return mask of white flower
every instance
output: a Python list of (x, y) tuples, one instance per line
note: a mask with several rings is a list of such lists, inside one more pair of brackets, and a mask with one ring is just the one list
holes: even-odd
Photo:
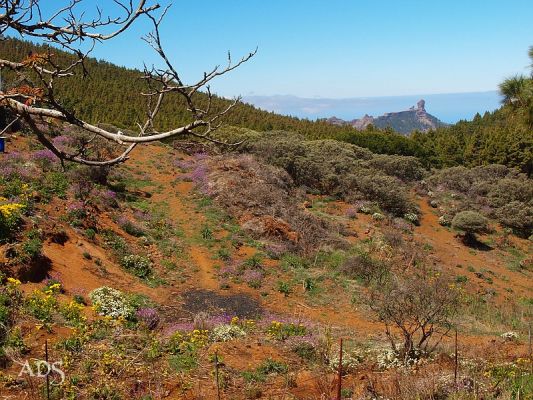
[(439, 217), (438, 221), (441, 226), (449, 226), (450, 224), (450, 222), (448, 218), (444, 215), (443, 215)]
[(103, 286), (92, 291), (89, 296), (96, 310), (100, 315), (109, 316), (116, 319), (120, 317), (127, 318), (132, 316), (135, 310), (133, 308), (130, 304), (124, 293), (111, 287)]
[(383, 214), (376, 212), (372, 214), (372, 219), (376, 220), (380, 221), (378, 220), (383, 220), (384, 218)]
[(419, 219), (417, 214), (413, 213), (406, 213), (404, 216), (405, 219), (410, 222), (414, 224), (418, 223)]
[(247, 336), (243, 329), (236, 325), (224, 324), (225, 325), (220, 325), (214, 328), (211, 333), (211, 340), (219, 342), (224, 342), (239, 338)]
[[(357, 366), (363, 362), (364, 358), (364, 353), (357, 350), (352, 351), (343, 353), (343, 357), (342, 364), (344, 372), (353, 372)], [(338, 370), (339, 362), (339, 355), (337, 351), (337, 354), (332, 357), (329, 362), (329, 367), (333, 370)]]
[(519, 336), (517, 332), (512, 331), (508, 331), (500, 335), (501, 337), (507, 341), (513, 341), (517, 340)]

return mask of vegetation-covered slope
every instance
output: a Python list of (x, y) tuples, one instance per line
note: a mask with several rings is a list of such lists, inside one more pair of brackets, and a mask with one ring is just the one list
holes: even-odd
[[(453, 385), (453, 344), (447, 337), (433, 350), (450, 323), (460, 331), (460, 374), (488, 398), (503, 399), (520, 389), (522, 396), (531, 392), (525, 338), (531, 311), (531, 243), (500, 228), (492, 218), (491, 229), (466, 246), (441, 217), (450, 218), (463, 209), (483, 211), (487, 199), (495, 206), (506, 200), (508, 184), (519, 189), (525, 178), (505, 167), (445, 170), (430, 178), (415, 158), (371, 154), (368, 150), (333, 140), (311, 141), (286, 133), (271, 134), (242, 130), (225, 132), (230, 137), (246, 134), (250, 141), (237, 151), (215, 155), (193, 149), (188, 154), (163, 144), (136, 149), (129, 162), (108, 172), (71, 165), (64, 172), (57, 160), (30, 137), (11, 136), (0, 174), (1, 256), (2, 275), (0, 288), (4, 376), (1, 394), (19, 396), (44, 390), (45, 381), (21, 376), (13, 359), (42, 358), (44, 340), (48, 339), (51, 360), (66, 360), (63, 368), (69, 381), (62, 385), (52, 384), (55, 399), (185, 398), (216, 397), (214, 354), (219, 358), (219, 384), (223, 398), (240, 399), (286, 396), (304, 400), (329, 394), (338, 361), (337, 338), (344, 337), (344, 394), (368, 398), (379, 396), (409, 400), (423, 395), (468, 398), (473, 388)], [(423, 313), (436, 312), (429, 322), (433, 334), (423, 340), (419, 330), (405, 337), (390, 323), (411, 324)], [(526, 185), (514, 201), (531, 201)], [(483, 192), (485, 185), (501, 188), (494, 192)], [(424, 382), (442, 376), (430, 388)], [(55, 139), (68, 144), (68, 136)]]
[[(533, 168), (533, 131), (524, 121), (524, 117), (509, 105), (493, 113), (487, 113), (482, 117), (477, 117), (471, 122), (462, 121), (455, 125), (424, 133), (416, 132), (409, 138), (396, 133), (390, 129), (380, 130), (370, 125), (363, 132), (348, 126), (335, 126), (325, 121), (312, 121), (283, 116), (257, 109), (250, 105), (240, 103), (225, 119), (225, 124), (260, 131), (280, 130), (300, 133), (308, 138), (329, 138), (348, 142), (369, 149), (375, 153), (417, 156), (424, 165), (437, 167), (461, 165), (473, 166), (497, 163), (518, 168), (530, 176)], [(123, 128), (136, 128), (136, 124), (145, 114), (144, 98), (138, 94), (146, 89), (142, 80), (140, 71), (131, 70), (93, 59), (87, 59), (87, 68), (90, 74), (86, 78), (81, 73), (63, 81), (58, 91), (61, 102), (92, 122), (107, 123)], [(172, 101), (166, 102), (156, 122), (162, 130), (188, 121), (185, 104), (179, 98), (172, 98)], [(10, 39), (0, 42), (0, 56), (8, 59), (23, 60), (32, 52), (46, 52), (47, 48), (22, 41)], [(12, 74), (4, 73), (4, 84), (8, 87), (18, 81)], [(59, 61), (70, 55), (57, 49), (50, 49)], [(228, 103), (227, 99), (215, 98), (215, 104), (219, 109)]]

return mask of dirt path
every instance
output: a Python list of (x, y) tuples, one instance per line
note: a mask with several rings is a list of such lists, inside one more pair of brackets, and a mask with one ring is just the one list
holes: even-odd
[[(168, 206), (169, 213), (168, 217), (183, 230), (186, 239), (188, 255), (194, 265), (195, 277), (193, 284), (196, 288), (215, 290), (219, 287), (213, 264), (211, 250), (201, 244), (194, 241), (201, 236), (201, 229), (205, 222), (205, 217), (196, 211), (192, 200), (193, 183), (183, 181), (176, 183), (176, 179), (181, 175), (178, 168), (172, 166), (174, 153), (167, 148), (155, 145), (150, 147), (150, 152), (136, 153), (134, 159), (146, 166), (144, 170), (150, 177), (153, 182), (161, 186), (161, 190), (153, 195), (152, 200), (157, 203), (162, 203)], [(159, 166), (155, 165), (149, 161), (155, 159), (159, 161)]]

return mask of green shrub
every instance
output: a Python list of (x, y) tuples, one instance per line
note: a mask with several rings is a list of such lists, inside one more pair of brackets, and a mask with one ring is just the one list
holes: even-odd
[(64, 199), (66, 198), (67, 191), (69, 187), (69, 182), (68, 178), (65, 173), (61, 172), (48, 172), (44, 177), (41, 183), (40, 193), (48, 200), (54, 196)]
[(261, 254), (257, 253), (245, 260), (244, 265), (245, 267), (253, 269), (258, 269), (262, 267), (263, 256)]
[(181, 372), (186, 372), (190, 371), (194, 369), (198, 366), (198, 358), (196, 352), (187, 351), (177, 354), (171, 355), (169, 359), (169, 363), (171, 367), (174, 371)]
[(84, 233), (87, 238), (91, 240), (94, 240), (96, 236), (96, 231), (94, 229), (90, 228), (87, 228)]
[(102, 233), (105, 243), (108, 246), (112, 249), (114, 253), (117, 258), (122, 258), (130, 253), (129, 247), (126, 241), (120, 236), (112, 230), (104, 230)]
[(488, 228), (488, 221), (485, 217), (478, 213), (474, 211), (462, 211), (455, 215), (451, 222), (452, 228), (459, 231), (464, 233), (466, 238), (474, 239), (476, 233), (483, 233), (487, 232)]
[(291, 253), (287, 253), (282, 256), (281, 261), (281, 267), (285, 270), (289, 270), (301, 268), (307, 268), (307, 264), (304, 258), (301, 257), (297, 255)]
[(292, 291), (291, 287), (289, 283), (284, 281), (278, 281), (277, 288), (278, 292), (279, 292), (285, 295), (286, 298)]
[(249, 371), (243, 371), (242, 375), (246, 382), (265, 382), (268, 376), (268, 375), (279, 374), (286, 374), (288, 371), (288, 366), (284, 363), (268, 358), (259, 365), (255, 370)]
[(96, 387), (91, 390), (89, 396), (89, 400), (122, 400), (122, 397), (118, 389), (115, 388), (106, 384), (105, 385)]
[(18, 258), (20, 262), (30, 262), (37, 259), (41, 256), (42, 252), (43, 243), (40, 237), (40, 233), (34, 233), (37, 231), (30, 231), (27, 239), (23, 242), (19, 253), (17, 258)]
[(316, 360), (318, 356), (317, 352), (315, 348), (312, 343), (306, 342), (299, 342), (301, 343), (296, 343), (291, 349), (293, 352), (303, 359), (309, 361), (314, 361)]
[(422, 179), (425, 174), (425, 170), (419, 160), (415, 157), (388, 155), (375, 155), (372, 159), (367, 162), (367, 165), (371, 167), (379, 170), (391, 176), (394, 176), (404, 181), (417, 181)]
[(283, 374), (288, 372), (288, 368), (286, 364), (282, 362), (274, 360), (270, 358), (262, 362), (261, 364), (257, 369), (257, 371), (261, 374), (267, 375), (272, 374)]
[(145, 278), (149, 277), (152, 273), (152, 269), (153, 265), (149, 258), (141, 255), (132, 254), (126, 256), (122, 258), (121, 264), (123, 267), (134, 275), (140, 278)]
[(11, 348), (23, 354), (29, 351), (29, 349), (24, 342), (22, 334), (20, 327), (16, 327), (10, 331), (6, 339), (4, 346), (7, 348)]
[(229, 261), (231, 258), (231, 252), (226, 248), (220, 248), (217, 252), (217, 257), (220, 259), (224, 261)]
[(208, 225), (205, 225), (202, 227), (201, 234), (202, 239), (208, 241), (208, 240), (212, 240), (214, 236), (213, 237), (213, 233), (211, 229)]

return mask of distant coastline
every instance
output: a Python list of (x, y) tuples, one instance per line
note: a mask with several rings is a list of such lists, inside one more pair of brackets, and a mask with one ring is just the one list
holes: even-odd
[(420, 98), (424, 98), (429, 103), (428, 112), (447, 123), (454, 123), (462, 119), (471, 120), (478, 113), (482, 114), (487, 111), (493, 111), (500, 107), (500, 94), (496, 91), (488, 91), (484, 92), (459, 93), (437, 94), (424, 94), (401, 96), (344, 98), (340, 99), (324, 98), (305, 98), (288, 95), (260, 96), (244, 96), (243, 101), (264, 110), (276, 112), (280, 114), (312, 119), (336, 117), (349, 120), (362, 117), (366, 114), (373, 115), (380, 115), (390, 112), (406, 110)]

